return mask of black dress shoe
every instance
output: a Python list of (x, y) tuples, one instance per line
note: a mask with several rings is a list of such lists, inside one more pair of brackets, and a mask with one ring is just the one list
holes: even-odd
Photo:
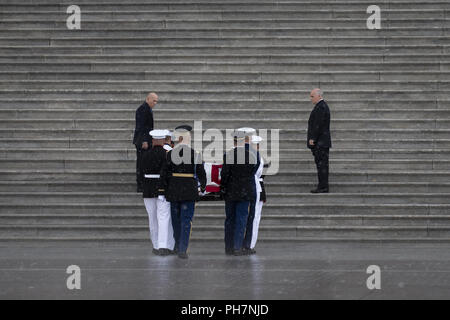
[(246, 255), (245, 251), (243, 250), (233, 250), (233, 255), (236, 256), (242, 256)]
[(311, 190), (311, 193), (315, 194), (322, 193), (329, 193), (329, 189), (328, 188), (324, 188), (322, 189), (317, 189)]
[(167, 256), (171, 254), (171, 251), (168, 249), (163, 248), (163, 249), (158, 250), (160, 251), (160, 255), (163, 256)]
[(178, 253), (178, 257), (181, 259), (188, 259), (188, 257), (187, 253)]
[(161, 254), (160, 250), (156, 249), (153, 249), (152, 252), (154, 255), (161, 255)]
[(248, 248), (243, 248), (243, 253), (244, 251), (245, 255), (252, 255), (256, 254), (256, 251), (254, 249)]
[(233, 255), (233, 250), (231, 249), (225, 249), (225, 254), (228, 255)]

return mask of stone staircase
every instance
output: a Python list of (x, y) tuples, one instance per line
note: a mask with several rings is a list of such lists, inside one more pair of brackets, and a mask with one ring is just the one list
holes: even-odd
[[(141, 196), (135, 193), (134, 174), (135, 150), (131, 142), (135, 111), (150, 90), (157, 92), (161, 98), (155, 114), (157, 128), (172, 128), (181, 123), (203, 120), (203, 128), (231, 128), (250, 126), (260, 129), (280, 129), (281, 172), (266, 179), (268, 202), (264, 208), (260, 235), (262, 240), (327, 241), (450, 241), (450, 2), (437, 0), (401, 1), (377, 1), (382, 10), (382, 30), (366, 29), (366, 9), (373, 1), (320, 0), (316, 1), (220, 1), (216, 0), (168, 1), (131, 0), (123, 3), (114, 0), (76, 1), (82, 11), (81, 30), (66, 30), (67, 8), (74, 1), (34, 0), (22, 1), (0, 0), (0, 242), (61, 240), (148, 241), (147, 217)], [(312, 108), (308, 98), (313, 87), (321, 87), (332, 111), (334, 148), (331, 153), (331, 194), (314, 196), (308, 193), (317, 180), (312, 155), (305, 147), (307, 119)], [(223, 239), (224, 203), (198, 203), (192, 234), (193, 239), (207, 241)]]

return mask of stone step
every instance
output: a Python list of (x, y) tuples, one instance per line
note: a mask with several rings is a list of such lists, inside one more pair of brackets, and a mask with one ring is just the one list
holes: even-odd
[(178, 47), (191, 46), (201, 47), (204, 46), (223, 46), (227, 47), (240, 46), (245, 46), (256, 47), (266, 42), (267, 46), (283, 46), (281, 47), (309, 45), (313, 40), (315, 44), (323, 46), (365, 46), (372, 45), (376, 46), (407, 45), (418, 45), (423, 46), (444, 45), (449, 46), (450, 40), (447, 36), (416, 36), (418, 37), (406, 36), (376, 37), (334, 37), (332, 36), (319, 38), (301, 37), (250, 37), (194, 38), (188, 38), (184, 37), (176, 38), (135, 38), (122, 38), (112, 37), (109, 39), (103, 37), (55, 38), (22, 38), (18, 39), (0, 38), (0, 46), (24, 46), (28, 44), (30, 46), (53, 46), (70, 47), (74, 45), (80, 45), (89, 46), (98, 45), (106, 47), (112, 47), (119, 46), (123, 47), (132, 46), (138, 46), (143, 43), (147, 45), (154, 45)]
[[(78, 160), (73, 159), (63, 160), (24, 160), (21, 158), (14, 160), (6, 160), (0, 159), (0, 163), (4, 170), (35, 169), (36, 170), (48, 170), (52, 169), (56, 170), (105, 169), (123, 171), (135, 167), (135, 160), (113, 160), (109, 159), (97, 160), (86, 160), (82, 159)], [(449, 170), (450, 166), (450, 160), (395, 160), (347, 159), (330, 159), (330, 171), (351, 170), (387, 170), (391, 171), (400, 170), (423, 170), (434, 171)], [(312, 155), (310, 159), (292, 160), (281, 160), (278, 167), (282, 170), (294, 170), (300, 168), (312, 170), (316, 168)], [(208, 162), (214, 162), (214, 159), (204, 159)]]
[[(450, 228), (446, 226), (424, 226), (420, 227), (406, 226), (305, 226), (285, 226), (273, 227), (261, 226), (259, 232), (259, 239), (286, 239), (296, 239), (300, 242), (303, 238), (316, 239), (325, 239), (330, 238), (359, 240), (364, 239), (382, 240), (387, 238), (402, 239), (430, 239), (449, 238)], [(126, 226), (118, 225), (88, 226), (42, 225), (0, 226), (2, 240), (13, 239), (19, 240), (28, 238), (37, 240), (53, 238), (68, 240), (88, 240), (92, 239), (107, 240), (148, 240), (149, 236), (148, 226), (143, 225), (130, 225)], [(223, 240), (223, 226), (209, 226), (193, 224), (192, 236), (199, 240), (204, 239)]]
[[(64, 149), (29, 149), (25, 150), (11, 149), (0, 149), (0, 159), (11, 160), (22, 160), (30, 157), (35, 160), (132, 160), (136, 160), (136, 150), (131, 148), (127, 149)], [(450, 160), (450, 149), (440, 149), (393, 149), (392, 150), (384, 149), (379, 150), (375, 149), (335, 149), (331, 149), (330, 155), (330, 159), (371, 160), (443, 160)], [(309, 160), (312, 158), (310, 150), (304, 147), (302, 142), (301, 149), (279, 149), (280, 160)], [(207, 155), (205, 159), (210, 160)], [(226, 150), (224, 145), (224, 152)]]
[[(0, 192), (17, 192), (21, 193), (28, 192), (116, 192), (133, 193), (136, 189), (136, 183), (132, 182), (117, 182), (113, 181), (109, 182), (81, 181), (50, 182), (42, 181), (0, 181)], [(331, 190), (339, 190), (340, 193), (353, 193), (357, 192), (364, 193), (431, 193), (450, 193), (450, 183), (436, 183), (430, 182), (416, 183), (406, 182), (402, 183), (370, 182), (351, 183), (347, 182), (336, 182), (329, 185)], [(311, 181), (302, 181), (286, 183), (272, 177), (268, 177), (265, 182), (266, 190), (275, 193), (291, 192), (300, 193), (305, 193), (311, 190), (315, 187), (315, 182)]]
[[(342, 18), (316, 20), (307, 18), (297, 19), (280, 19), (262, 18), (258, 20), (226, 19), (228, 20), (187, 20), (175, 18), (164, 20), (155, 20), (141, 19), (141, 21), (120, 21), (120, 23), (113, 21), (99, 21), (83, 19), (83, 31), (110, 30), (125, 31), (142, 30), (219, 30), (226, 33), (235, 30), (288, 30), (292, 29), (297, 30), (302, 30), (321, 31), (326, 30), (324, 26), (333, 26), (332, 30), (340, 30), (351, 29), (364, 31), (366, 24), (367, 16), (363, 17), (355, 17), (350, 19)], [(384, 19), (382, 23), (382, 29), (376, 31), (372, 30), (372, 33), (376, 32), (380, 34), (385, 31), (404, 30), (418, 31), (420, 29), (424, 30), (433, 28), (437, 28), (438, 35), (441, 28), (445, 32), (450, 26), (450, 19), (446, 18), (408, 18), (398, 17), (392, 20)], [(26, 20), (20, 19), (0, 21), (3, 30), (26, 30), (30, 31), (35, 30), (67, 30), (65, 18), (59, 18), (56, 20), (50, 21), (31, 19)], [(415, 31), (407, 34), (415, 34)]]
[[(59, 99), (55, 98), (49, 99), (26, 99), (18, 96), (13, 98), (0, 99), (0, 110), (13, 108), (17, 110), (30, 109), (30, 105), (33, 105), (35, 109), (56, 109), (61, 110), (72, 109), (92, 111), (105, 110), (105, 109), (112, 110), (125, 109), (135, 111), (143, 102), (145, 98), (133, 98), (128, 100), (118, 99), (103, 99), (101, 100), (94, 98), (88, 100), (74, 99)], [(270, 98), (259, 101), (247, 99), (234, 99), (227, 101), (212, 99), (207, 99), (200, 101), (191, 99), (183, 101), (182, 100), (164, 99), (159, 106), (156, 107), (155, 112), (159, 112), (159, 110), (170, 110), (179, 109), (181, 105), (187, 110), (202, 110), (214, 108), (223, 110), (234, 109), (238, 108), (243, 109), (262, 110), (273, 109), (275, 105), (281, 109), (293, 111), (304, 110), (312, 110), (313, 107), (310, 102), (303, 99), (297, 101), (284, 99), (276, 100)], [(327, 101), (333, 111), (343, 109), (363, 110), (370, 109), (379, 109), (402, 110), (407, 106), (412, 109), (433, 110), (433, 109), (446, 110), (450, 110), (450, 101), (443, 99), (434, 99), (426, 101), (422, 99), (410, 100), (412, 99), (389, 99), (376, 96), (376, 100), (364, 100), (328, 99), (327, 95)]]
[[(344, 204), (331, 204), (327, 203), (309, 204), (275, 204), (270, 201), (263, 206), (263, 220), (268, 215), (272, 215), (278, 217), (287, 216), (304, 215), (302, 216), (315, 215), (328, 215), (333, 216), (337, 219), (342, 215), (362, 215), (367, 218), (374, 216), (391, 216), (395, 215), (408, 217), (415, 216), (430, 216), (434, 215), (447, 216), (449, 211), (450, 205), (446, 204), (355, 204), (348, 203)], [(105, 203), (79, 203), (51, 204), (47, 203), (37, 206), (34, 204), (2, 204), (2, 214), (7, 215), (14, 216), (18, 218), (22, 215), (30, 215), (31, 213), (44, 216), (49, 215), (58, 216), (71, 215), (80, 217), (80, 219), (101, 214), (110, 216), (112, 218), (125, 215), (147, 217), (147, 214), (142, 199), (131, 203), (121, 203), (117, 204)], [(196, 212), (195, 216), (202, 216), (215, 215), (224, 217), (224, 201), (218, 201), (216, 202), (200, 202), (196, 204)]]
[(417, 90), (430, 91), (432, 90), (443, 91), (450, 89), (450, 81), (360, 81), (356, 82), (352, 81), (276, 81), (214, 81), (140, 81), (109, 80), (106, 82), (102, 80), (93, 81), (77, 80), (20, 80), (14, 81), (10, 80), (8, 81), (0, 81), (0, 90), (65, 90), (70, 89), (77, 90), (88, 89), (92, 91), (97, 90), (117, 90), (121, 91), (132, 90), (146, 90), (151, 87), (155, 92), (186, 91), (212, 91), (223, 90), (224, 92), (239, 91), (252, 91), (257, 90), (266, 91), (276, 91), (282, 89), (287, 92), (296, 90), (304, 92), (320, 85), (326, 93), (329, 90), (339, 91), (348, 89), (350, 87), (357, 91), (381, 90), (400, 91), (408, 91)]
[[(326, 214), (312, 215), (302, 215), (298, 214), (292, 215), (270, 214), (264, 213), (261, 222), (261, 227), (277, 227), (286, 225), (309, 226), (315, 227), (322, 226), (367, 226), (371, 227), (380, 226), (400, 226), (423, 227), (427, 226), (436, 227), (443, 226), (450, 227), (450, 217), (447, 215), (373, 215), (368, 217), (364, 215), (330, 215)], [(35, 225), (66, 225), (81, 226), (114, 225), (124, 226), (129, 225), (144, 225), (148, 224), (148, 215), (142, 212), (138, 214), (92, 214), (88, 215), (58, 214), (0, 214), (0, 224), (6, 226)], [(224, 225), (224, 213), (220, 214), (201, 214), (196, 211), (193, 221), (194, 224), (218, 227)]]
[[(29, 138), (0, 138), (0, 149), (32, 149), (41, 148), (48, 149), (73, 148), (78, 149), (82, 148), (95, 149), (111, 149), (116, 148), (125, 149), (129, 149), (132, 135), (129, 131), (123, 132), (123, 136), (127, 139), (111, 139), (107, 131), (104, 134), (104, 138), (100, 135), (95, 135), (96, 139), (61, 138), (62, 134), (57, 138), (46, 137), (41, 139), (31, 138), (31, 133)], [(450, 149), (450, 139), (367, 139), (352, 139), (333, 139), (333, 149), (363, 149), (370, 145), (375, 149), (397, 149), (400, 145), (402, 149)], [(279, 148), (283, 149), (288, 149), (294, 147), (301, 147), (301, 142), (306, 140), (306, 133), (300, 132), (293, 138), (284, 138), (285, 135), (280, 134)], [(202, 148), (206, 148), (211, 142), (204, 139)], [(231, 138), (224, 136), (226, 139), (224, 146), (231, 144)], [(193, 143), (199, 143), (195, 139)]]
[[(305, 19), (321, 19), (325, 20), (338, 19), (367, 19), (366, 10), (359, 10), (352, 8), (342, 10), (338, 9), (334, 10), (315, 8), (283, 10), (269, 10), (265, 9), (259, 10), (244, 9), (228, 6), (229, 10), (198, 10), (194, 11), (184, 10), (142, 10), (118, 11), (116, 7), (114, 10), (83, 10), (83, 19), (87, 21), (113, 21), (119, 23), (123, 21), (144, 21), (142, 20), (162, 21), (175, 19), (187, 21), (212, 20), (218, 21), (251, 20), (278, 19), (282, 20)], [(61, 19), (66, 20), (67, 16), (65, 10), (55, 11), (47, 11), (41, 10), (29, 12), (31, 11), (24, 10), (4, 12), (1, 16), (2, 20), (7, 21), (23, 20), (27, 21), (57, 21)], [(446, 19), (445, 10), (439, 9), (422, 9), (412, 10), (408, 8), (400, 9), (384, 9), (383, 14), (385, 18), (390, 20), (403, 19)]]
[[(144, 55), (140, 54), (132, 55), (55, 55), (48, 54), (40, 55), (0, 55), (0, 62), (5, 63), (42, 63), (46, 62), (59, 63), (73, 63), (75, 62), (84, 64), (91, 63), (103, 63), (118, 62), (122, 63), (137, 62), (158, 61), (165, 64), (172, 63), (190, 63), (194, 62), (209, 63), (271, 63), (275, 62), (282, 63), (300, 63), (306, 61), (310, 63), (332, 63), (336, 62), (343, 63), (368, 62), (374, 63), (397, 62), (399, 63), (412, 62), (420, 63), (425, 62), (433, 62), (437, 60), (446, 61), (450, 60), (449, 54), (426, 54), (392, 55), (379, 52), (377, 55), (364, 54), (356, 55), (349, 54), (345, 55), (339, 54), (319, 55), (303, 54), (249, 55), (223, 55), (219, 54), (213, 55), (185, 55), (164, 54)], [(360, 77), (364, 80), (371, 80), (368, 76), (364, 78)], [(317, 79), (317, 73), (314, 78)], [(135, 74), (139, 74), (136, 70)], [(110, 78), (116, 80), (118, 78)], [(18, 72), (14, 74), (17, 76)]]
[[(6, 170), (2, 168), (0, 171), (0, 181), (101, 181), (130, 182), (135, 181), (136, 177), (135, 170), (106, 170), (92, 169), (88, 170), (64, 169), (38, 170), (34, 169), (28, 170), (24, 169), (16, 170)], [(330, 172), (330, 183), (346, 181), (347, 182), (366, 182), (370, 181), (377, 182), (400, 182), (404, 183), (411, 182), (446, 182), (450, 181), (450, 172), (443, 170), (440, 171), (436, 170), (416, 170), (410, 171), (398, 170), (390, 171), (384, 170), (380, 171), (374, 170), (346, 170), (342, 171), (334, 171)], [(287, 182), (310, 181), (316, 181), (317, 177), (315, 170), (288, 170), (280, 169), (277, 175), (279, 181)]]
[[(224, 91), (220, 90), (190, 91), (167, 91), (159, 90), (159, 95), (165, 99), (191, 102), (200, 100), (207, 101), (213, 101), (219, 99), (227, 99), (230, 101), (242, 101), (242, 100), (259, 102), (276, 99), (293, 100), (306, 102), (305, 96), (308, 91), (288, 90), (258, 90)], [(0, 91), (0, 99), (16, 99), (19, 97), (28, 99), (29, 103), (34, 100), (49, 99), (76, 100), (80, 103), (94, 99), (101, 99), (105, 101), (109, 99), (130, 99), (144, 101), (148, 90), (109, 90), (105, 89), (101, 90), (64, 89), (54, 90), (47, 89), (35, 90), (30, 89), (26, 90), (7, 90), (5, 89)], [(345, 90), (327, 90), (327, 98), (330, 100), (349, 100), (353, 99), (376, 100), (387, 100), (389, 96), (396, 100), (402, 99), (424, 101), (424, 99), (430, 99), (423, 104), (432, 104), (437, 100), (447, 100), (446, 91), (440, 90), (433, 92), (423, 92), (416, 90), (395, 90), (391, 91), (385, 90), (359, 90), (355, 91)]]
[[(30, 129), (26, 129), (14, 128), (12, 129), (0, 129), (0, 136), (6, 139), (70, 139), (73, 141), (82, 139), (83, 140), (96, 138), (97, 139), (109, 140), (113, 139), (117, 141), (122, 140), (132, 141), (134, 129)], [(430, 140), (438, 142), (438, 140), (448, 140), (450, 136), (450, 130), (446, 129), (349, 129), (332, 129), (333, 135), (333, 141), (346, 140), (346, 141), (353, 140), (366, 139), (376, 144), (378, 140), (387, 140), (398, 139), (399, 143), (403, 141), (410, 140), (417, 141), (416, 149), (423, 142), (420, 140)], [(281, 129), (279, 133), (280, 143), (284, 141), (295, 140), (301, 145), (306, 134), (306, 129)], [(429, 144), (428, 148), (435, 148), (436, 146)], [(408, 143), (405, 142), (405, 148), (409, 148)], [(220, 130), (225, 135), (227, 131)], [(380, 149), (387, 146), (383, 145)], [(127, 145), (128, 149), (131, 146)]]
[[(335, 193), (316, 195), (309, 193), (296, 193), (292, 192), (286, 193), (277, 193), (267, 192), (268, 200), (272, 203), (284, 204), (303, 203), (326, 203), (333, 204), (338, 203), (371, 204), (375, 203), (392, 204), (450, 204), (450, 199), (447, 193), (374, 193), (370, 194), (358, 193)], [(39, 193), (35, 192), (31, 193), (5, 192), (0, 192), (0, 204), (19, 204), (17, 203), (39, 205), (45, 203), (74, 203), (78, 202), (91, 203), (101, 202), (112, 203), (118, 203), (134, 201), (142, 201), (142, 196), (135, 193), (79, 193), (71, 192), (67, 193), (59, 192)]]
[[(92, 21), (84, 21), (83, 26), (83, 34), (86, 38), (93, 37), (114, 37), (123, 38), (128, 36), (135, 37), (146, 37), (150, 34), (155, 38), (166, 38), (185, 37), (190, 38), (194, 36), (215, 38), (219, 39), (223, 37), (263, 37), (310, 36), (312, 31), (320, 37), (332, 36), (343, 37), (363, 36), (374, 37), (410, 36), (444, 36), (449, 34), (450, 24), (447, 23), (447, 19), (436, 19), (437, 21), (426, 20), (432, 24), (408, 23), (403, 18), (395, 24), (390, 21), (383, 21), (384, 28), (375, 31), (365, 28), (365, 20), (357, 19), (349, 21), (324, 19), (322, 24), (307, 19), (300, 21), (289, 21), (265, 20), (266, 24), (261, 26), (262, 20), (249, 23), (241, 20), (231, 21), (226, 25), (220, 21), (187, 21), (174, 19), (163, 22), (152, 22), (145, 28), (141, 25), (128, 22), (124, 25), (114, 26), (107, 22), (103, 24)], [(0, 31), (0, 38), (63, 38), (68, 34), (67, 26), (59, 21), (50, 26), (42, 21), (36, 21), (33, 29), (17, 24), (12, 21), (1, 21), (6, 28)], [(174, 23), (179, 25), (184, 23), (184, 27), (173, 26)], [(328, 25), (334, 28), (326, 27)]]
[[(46, 245), (55, 246), (61, 245), (62, 243), (76, 245), (123, 245), (151, 245), (150, 240), (145, 238), (129, 237), (104, 238), (100, 237), (56, 237), (0, 237), (0, 245), (4, 247), (10, 247), (11, 244), (24, 246), (37, 243)], [(258, 243), (288, 243), (292, 244), (321, 243), (365, 243), (378, 244), (383, 243), (392, 244), (390, 243), (435, 244), (450, 243), (450, 238), (440, 237), (442, 238), (430, 237), (422, 238), (405, 237), (391, 238), (393, 237), (365, 238), (333, 237), (311, 238), (302, 237), (294, 238), (266, 237), (262, 238), (258, 237)], [(190, 242), (200, 244), (204, 243), (208, 245), (213, 242), (218, 243), (223, 243), (223, 237), (196, 237), (195, 235), (190, 237)]]
[[(241, 2), (230, 7), (230, 4), (216, 3), (214, 1), (204, 2), (195, 1), (185, 3), (174, 1), (164, 1), (148, 3), (144, 3), (137, 1), (122, 3), (109, 2), (104, 3), (97, 1), (93, 3), (88, 3), (78, 2), (88, 11), (150, 11), (204, 11), (219, 10), (224, 12), (229, 11), (241, 10), (246, 11), (264, 11), (269, 10), (273, 12), (290, 10), (316, 10), (324, 6), (329, 9), (334, 11), (339, 10), (367, 10), (367, 4), (363, 3), (339, 1), (327, 1), (309, 2), (305, 1), (297, 2), (292, 1), (283, 3), (283, 2), (266, 1), (260, 2), (255, 1)], [(379, 5), (382, 10), (411, 10), (450, 9), (450, 5), (446, 2), (440, 1), (427, 2), (423, 1), (411, 3), (391, 1), (388, 3), (380, 3)], [(67, 8), (68, 4), (58, 3), (53, 3), (46, 1), (40, 4), (28, 3), (1, 3), (2, 12), (33, 11), (63, 11)]]
[[(23, 109), (19, 110), (11, 109), (0, 109), (0, 118), (3, 120), (27, 120), (32, 119), (91, 120), (116, 119), (133, 119), (135, 116), (135, 110), (126, 110), (122, 109), (110, 110), (100, 110), (52, 109)], [(219, 119), (224, 118), (232, 120), (237, 119), (241, 119), (245, 116), (251, 118), (263, 118), (269, 114), (271, 119), (275, 120), (286, 119), (286, 115), (294, 110), (277, 108), (263, 110), (253, 109), (232, 109), (220, 110), (215, 108), (211, 109), (188, 110), (184, 109), (165, 109), (161, 108), (156, 111), (159, 119), (172, 119), (175, 114), (177, 118), (194, 118), (199, 119), (204, 118), (206, 113), (209, 119)], [(412, 109), (406, 108), (402, 110), (380, 109), (367, 109), (363, 110), (345, 109), (335, 109), (333, 107), (331, 111), (333, 120), (344, 119), (404, 119), (408, 120), (443, 119), (450, 118), (450, 109)], [(307, 109), (296, 109), (296, 117), (303, 119), (308, 119), (312, 109), (312, 106)]]
[[(375, 33), (371, 30), (364, 28), (364, 23), (360, 23), (358, 27), (351, 28), (347, 26), (342, 28), (337, 27), (327, 28), (327, 21), (323, 21), (323, 24), (313, 28), (309, 26), (305, 28), (295, 28), (291, 27), (277, 28), (237, 28), (233, 25), (225, 29), (219, 28), (196, 28), (192, 25), (187, 29), (164, 29), (163, 27), (151, 29), (121, 29), (117, 30), (95, 28), (93, 30), (83, 24), (83, 37), (107, 38), (114, 37), (120, 38), (129, 37), (148, 37), (149, 34), (156, 38), (174, 38), (183, 37), (190, 38), (194, 37), (219, 39), (225, 37), (277, 37), (310, 36), (312, 31), (319, 37), (360, 37), (364, 36), (371, 37), (418, 36), (445, 36), (450, 34), (450, 28), (437, 26), (433, 27), (412, 26), (400, 28), (394, 27), (379, 30)], [(35, 38), (39, 39), (46, 38), (62, 38), (68, 35), (68, 31), (66, 26), (61, 26), (61, 28), (44, 28), (26, 29), (10, 28), (0, 31), (0, 38), (4, 38), (19, 39), (24, 38), (31, 39)], [(330, 21), (330, 25), (334, 25), (334, 21)]]
[[(302, 72), (313, 72), (317, 69), (330, 71), (349, 72), (353, 70), (377, 72), (394, 71), (398, 72), (415, 70), (418, 71), (450, 71), (450, 61), (445, 61), (439, 62), (415, 61), (393, 62), (389, 61), (381, 62), (320, 62), (319, 69), (316, 62), (310, 62), (306, 60), (298, 62), (279, 62), (275, 60), (267, 63), (255, 62), (241, 62), (237, 61), (229, 62), (204, 62), (200, 61), (180, 62), (160, 62), (156, 61), (132, 62), (124, 62), (120, 61), (110, 62), (80, 62), (74, 61), (70, 62), (16, 62), (2, 63), (0, 66), (0, 72), (38, 71), (53, 72), (57, 71), (62, 72), (140, 72), (151, 70), (153, 72), (186, 72), (194, 70), (201, 72)], [(282, 50), (290, 50), (287, 46)], [(263, 47), (258, 50), (265, 50)]]
[[(343, 159), (330, 159), (330, 171), (349, 170), (388, 170), (392, 171), (399, 170), (422, 170), (435, 171), (448, 170), (450, 167), (450, 160), (395, 160)], [(71, 170), (88, 169), (98, 169), (123, 170), (132, 168), (136, 165), (134, 160), (112, 160), (108, 159), (100, 160), (35, 160), (32, 161), (17, 159), (18, 160), (0, 160), (3, 169), (7, 170), (30, 169), (40, 170), (61, 169)], [(280, 170), (294, 170), (300, 168), (314, 170), (315, 164), (311, 155), (311, 159), (293, 160), (281, 160), (279, 164)], [(215, 159), (204, 159), (208, 162), (214, 162)]]
[[(279, 120), (273, 120), (265, 118), (248, 120), (242, 119), (230, 120), (232, 119), (196, 119), (182, 118), (162, 120), (157, 122), (159, 128), (174, 128), (181, 124), (189, 124), (193, 125), (194, 120), (201, 120), (203, 129), (227, 128), (231, 130), (238, 127), (254, 127), (257, 129), (276, 129), (281, 128), (303, 130), (307, 127), (307, 123), (306, 119), (294, 118), (294, 116), (289, 117), (286, 115), (287, 119)], [(57, 119), (12, 120), (6, 120), (0, 119), (0, 127), (4, 129), (37, 129), (41, 128), (66, 129), (124, 129), (133, 130), (135, 125), (135, 120), (127, 119), (79, 120)], [(397, 129), (423, 130), (428, 129), (450, 129), (450, 120), (446, 119), (413, 120), (403, 119), (337, 119), (333, 121), (333, 129)]]
[[(248, 55), (271, 54), (285, 55), (288, 51), (289, 54), (307, 54), (311, 55), (315, 54), (324, 55), (324, 45), (318, 45), (264, 46), (254, 46), (242, 45), (238, 47), (206, 45), (202, 46), (166, 46), (156, 45), (150, 46), (142, 44), (138, 46), (102, 46), (86, 45), (82, 46), (73, 44), (72, 46), (49, 46), (48, 42), (47, 44), (41, 46), (37, 45), (30, 46), (22, 45), (0, 45), (0, 54), (68, 54), (84, 54), (147, 55), (159, 55), (176, 54), (195, 55), (218, 54), (227, 55), (246, 54)], [(327, 53), (337, 55), (354, 54), (433, 54), (437, 55), (450, 53), (450, 46), (443, 44), (427, 45), (421, 44), (411, 45), (377, 45), (373, 44), (369, 45), (360, 44), (356, 45), (339, 44), (327, 46)], [(58, 71), (58, 69), (48, 70), (40, 67), (39, 71)], [(83, 71), (83, 69), (67, 70), (70, 71)], [(22, 71), (36, 71), (31, 68)], [(404, 71), (410, 71), (416, 69), (405, 69)], [(328, 72), (336, 70), (324, 69)], [(355, 68), (350, 70), (359, 70)], [(161, 70), (166, 72), (169, 70)]]

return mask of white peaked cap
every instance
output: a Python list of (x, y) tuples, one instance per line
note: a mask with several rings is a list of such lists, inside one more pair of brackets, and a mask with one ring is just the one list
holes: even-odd
[(254, 128), (246, 127), (242, 127), (244, 128), (240, 128), (236, 130), (239, 131), (244, 132), (246, 136), (251, 136), (256, 134), (256, 130)]
[(252, 138), (251, 142), (254, 144), (258, 144), (262, 142), (263, 140), (263, 138), (259, 136), (252, 136)]
[(150, 130), (150, 135), (151, 135), (153, 139), (165, 139), (167, 134), (167, 130), (152, 130), (151, 132)]

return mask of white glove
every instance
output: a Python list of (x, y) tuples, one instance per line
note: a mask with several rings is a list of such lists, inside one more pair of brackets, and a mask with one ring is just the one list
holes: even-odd
[(163, 202), (166, 202), (166, 199), (164, 195), (160, 195), (159, 197), (158, 195), (158, 199)]

